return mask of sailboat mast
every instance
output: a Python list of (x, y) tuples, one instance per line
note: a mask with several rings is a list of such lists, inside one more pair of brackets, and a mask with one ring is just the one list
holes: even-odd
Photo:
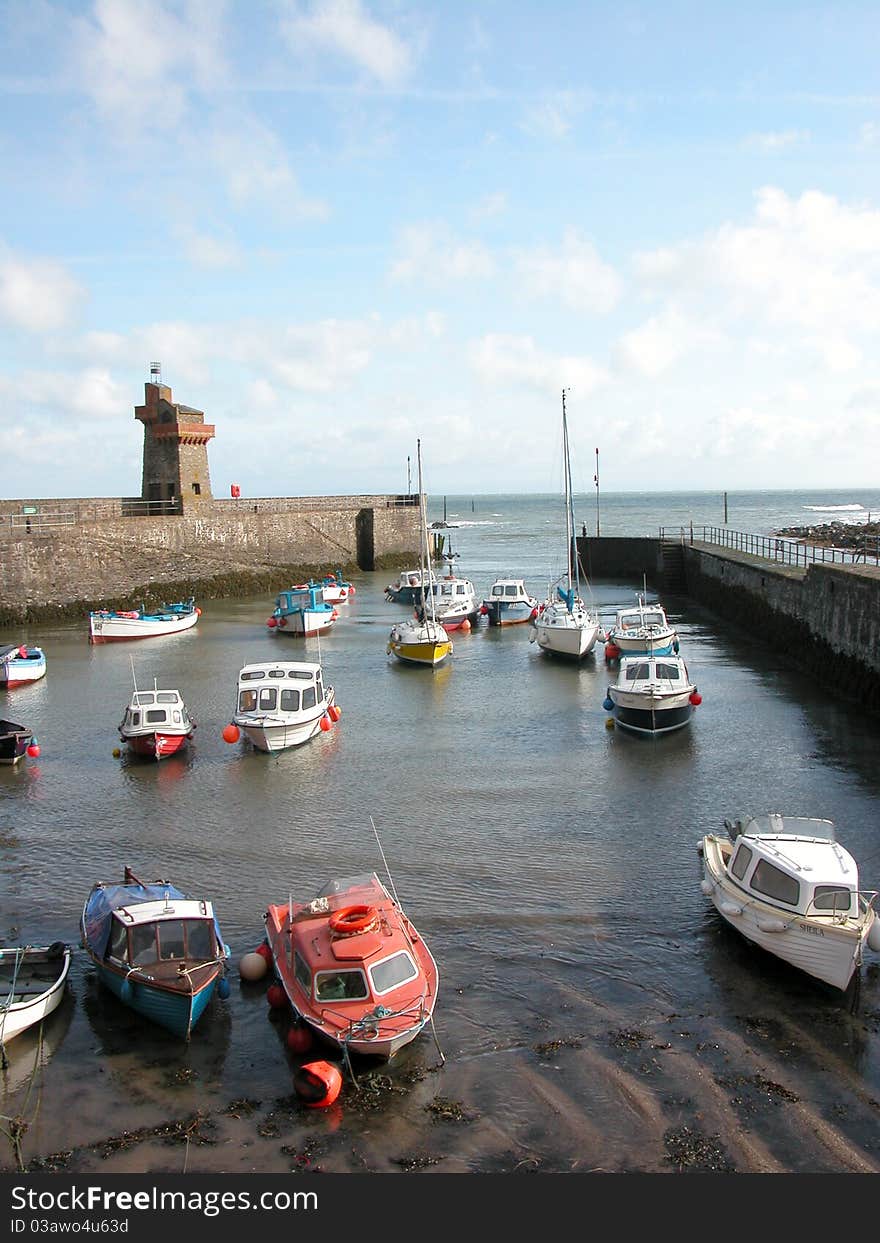
[[(420, 583), (421, 613), (423, 618), (427, 621), (429, 614), (427, 601), (430, 600), (430, 618), (432, 622), (436, 622), (433, 585), (430, 579), (430, 556), (428, 548), (428, 534), (423, 489), (420, 439), (417, 439), (417, 459), (420, 517)], [(428, 581), (428, 591), (426, 597), (426, 577)]]
[(573, 595), (579, 593), (579, 578), (577, 566), (577, 558), (574, 545), (574, 526), (569, 443), (565, 399), (567, 390), (563, 389), (562, 394), (564, 466), (565, 484), (566, 518), (567, 551), (568, 603), (569, 611), (573, 611), (574, 603)]

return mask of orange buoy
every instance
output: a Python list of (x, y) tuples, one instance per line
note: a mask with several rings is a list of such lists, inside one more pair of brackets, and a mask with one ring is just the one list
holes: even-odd
[(327, 732), (332, 728), (332, 723), (329, 717), (325, 714), (319, 721), (319, 726), (322, 732)]
[(196, 615), (200, 617), (202, 614), (202, 612), (201, 608), (197, 606), (195, 609)]
[(319, 1108), (331, 1105), (338, 1098), (342, 1085), (342, 1077), (338, 1067), (324, 1060), (303, 1065), (294, 1075), (294, 1086), (299, 1096), (308, 1107)]
[(328, 714), (333, 722), (337, 722), (341, 716), (341, 709), (335, 703), (330, 705), (327, 710)]
[(619, 646), (612, 642), (608, 642), (605, 647), (605, 659), (611, 661), (618, 659), (621, 653)]
[(468, 618), (465, 618), (462, 622), (460, 628), (461, 632), (469, 632), (471, 629), (471, 624)]
[(267, 619), (267, 626), (271, 629), (277, 627), (277, 620), (273, 615)]
[(354, 905), (337, 910), (330, 915), (328, 923), (330, 930), (338, 935), (345, 936), (353, 935), (374, 929), (378, 922), (378, 913), (375, 907), (367, 905)]
[(689, 700), (692, 705), (697, 706), (702, 703), (702, 697), (698, 691), (694, 690), (689, 697)]
[(228, 724), (222, 732), (223, 739), (228, 743), (233, 744), (239, 740), (240, 734), (238, 727), (234, 724)]

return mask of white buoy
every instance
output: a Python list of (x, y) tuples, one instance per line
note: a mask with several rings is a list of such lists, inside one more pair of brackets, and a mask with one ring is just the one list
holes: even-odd
[(242, 979), (250, 981), (256, 981), (262, 979), (268, 968), (267, 959), (262, 955), (255, 952), (244, 953), (239, 962), (239, 973)]

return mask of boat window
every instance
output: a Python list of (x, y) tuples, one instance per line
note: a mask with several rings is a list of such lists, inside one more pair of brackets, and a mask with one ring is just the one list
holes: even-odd
[(133, 727), (136, 727), (140, 725), (140, 712), (134, 712), (130, 714), (130, 722)]
[(216, 952), (216, 945), (212, 923), (208, 920), (190, 920), (185, 924), (186, 940), (186, 954), (188, 958), (204, 960), (214, 957)]
[(290, 670), (288, 676), (295, 679), (311, 681), (314, 675), (311, 670)]
[(505, 595), (513, 597), (518, 594), (517, 587), (514, 585), (509, 585), (505, 587)]
[(249, 689), (241, 692), (239, 698), (239, 711), (244, 712), (251, 712), (256, 709), (257, 697), (257, 690)]
[(369, 996), (365, 979), (362, 971), (358, 970), (320, 972), (316, 975), (315, 988), (316, 1001), (345, 1000), (362, 1000)]
[(285, 675), (284, 670), (273, 669), (269, 671), (268, 676), (271, 678), (283, 678)]
[(762, 859), (756, 867), (751, 880), (751, 887), (757, 891), (768, 896), (791, 905), (796, 905), (799, 899), (800, 887), (798, 881), (767, 861)]
[(145, 718), (147, 723), (165, 723), (167, 720), (167, 713), (166, 709), (153, 708), (146, 711)]
[(155, 703), (154, 692), (143, 692), (136, 694), (135, 698), (137, 705), (145, 705)]
[(285, 688), (281, 689), (280, 704), (281, 709), (286, 712), (295, 712), (299, 710), (300, 702), (300, 694), (299, 690), (290, 688)]
[(259, 706), (261, 710), (274, 710), (276, 705), (277, 697), (277, 691), (275, 687), (260, 688), (259, 697)]
[(176, 703), (178, 698), (176, 693), (173, 691), (169, 691), (165, 692), (158, 692), (156, 700), (157, 703)]
[(172, 716), (174, 723), (180, 724), (181, 720), (181, 715), (179, 711), (175, 709), (172, 714)]
[(410, 955), (406, 951), (401, 952), (371, 968), (370, 976), (374, 991), (377, 995), (399, 986), (417, 975), (417, 969)]
[(739, 848), (733, 860), (730, 870), (736, 879), (742, 880), (751, 861), (752, 857), (752, 851), (745, 844), (740, 844)]
[(628, 665), (626, 669), (625, 676), (626, 680), (630, 681), (639, 680), (647, 680), (649, 677), (649, 666), (645, 661), (637, 664)]
[(302, 696), (302, 708), (305, 709), (316, 706), (317, 696), (316, 687), (313, 685), (303, 689)]
[(130, 931), (130, 953), (132, 966), (138, 966), (157, 962), (156, 931), (154, 924), (134, 925)]
[(259, 680), (265, 678), (265, 672), (262, 670), (252, 670), (250, 671), (243, 671), (240, 676), (240, 681)]
[(644, 625), (657, 627), (663, 625), (663, 619), (661, 614), (653, 612), (643, 614), (643, 623)]
[(835, 886), (820, 886), (815, 887), (813, 902), (815, 909), (822, 910), (836, 911), (842, 913), (850, 911), (851, 891), (845, 887)]
[(294, 952), (294, 972), (296, 980), (307, 995), (311, 996), (311, 971), (307, 963), (298, 951)]
[(183, 921), (172, 920), (162, 922), (158, 927), (160, 954), (160, 958), (166, 960), (181, 959), (185, 957), (185, 938)]
[(655, 666), (656, 672), (656, 677), (674, 681), (680, 679), (680, 671), (677, 665), (657, 662)]
[(128, 940), (127, 929), (119, 920), (114, 918), (111, 925), (111, 936), (109, 950), (109, 956), (121, 961), (126, 961), (128, 953)]
[(504, 594), (504, 590), (503, 586), (497, 585), (493, 585), (491, 592), (491, 596), (501, 596)]

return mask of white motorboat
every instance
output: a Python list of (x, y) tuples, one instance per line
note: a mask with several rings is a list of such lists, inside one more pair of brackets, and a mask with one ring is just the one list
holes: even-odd
[(71, 960), (71, 948), (60, 942), (47, 946), (29, 946), (0, 949), (0, 1065), (6, 1065), (5, 1045), (17, 1035), (39, 1022), (58, 1007), (63, 997)]
[(592, 651), (599, 635), (600, 625), (598, 614), (587, 606), (581, 595), (579, 558), (577, 553), (572, 498), (569, 441), (564, 390), (562, 400), (562, 419), (565, 495), (566, 565), (565, 574), (552, 585), (547, 598), (539, 607), (533, 622), (532, 639), (543, 652), (576, 660), (580, 660)]
[(857, 863), (836, 840), (833, 821), (772, 813), (724, 821), (726, 832), (705, 835), (697, 845), (703, 861), (702, 890), (725, 921), (746, 938), (792, 966), (840, 990), (845, 990), (861, 964), (864, 946), (880, 952), (880, 925), (874, 912), (875, 891), (860, 891)]
[(612, 660), (631, 655), (661, 655), (678, 654), (679, 643), (676, 631), (669, 621), (664, 608), (659, 603), (647, 604), (640, 596), (636, 606), (619, 610), (612, 626), (608, 632), (605, 653), (607, 659)]
[(276, 661), (248, 664), (241, 669), (238, 676), (236, 710), (232, 718), (232, 726), (223, 732), (228, 741), (237, 741), (239, 731), (258, 750), (269, 754), (303, 744), (320, 732), (327, 732), (336, 722), (341, 714), (335, 702), (334, 688), (324, 684), (322, 667), (319, 663)]
[(154, 637), (182, 632), (196, 625), (202, 610), (195, 605), (193, 598), (163, 606), (153, 611), (137, 609), (124, 611), (110, 610), (100, 610), (89, 612), (89, 642), (94, 644)]
[(285, 634), (297, 637), (312, 637), (328, 631), (338, 619), (338, 611), (335, 605), (328, 603), (324, 597), (324, 584), (311, 582), (296, 585), (281, 592), (277, 596), (273, 613), (267, 620), (267, 626), (277, 634)]
[[(459, 629), (468, 630), (479, 621), (481, 602), (473, 581), (455, 573), (455, 560), (460, 556), (449, 547), (442, 557), (447, 562), (447, 573), (441, 577), (435, 578), (429, 590), (433, 596), (434, 616), (447, 632)], [(421, 619), (421, 611), (417, 606), (417, 616)]]
[(679, 729), (689, 723), (694, 709), (702, 700), (696, 686), (690, 679), (685, 661), (680, 655), (622, 657), (617, 680), (608, 686), (603, 706), (611, 714), (616, 724), (629, 731), (641, 734), (658, 735)]
[(432, 667), (438, 666), (452, 656), (453, 645), (448, 633), (436, 616), (435, 595), (426, 585), (434, 581), (428, 544), (422, 476), (421, 450), (419, 440), (417, 446), (420, 516), (420, 563), (416, 602), (416, 615), (412, 618), (395, 624), (390, 631), (386, 652), (405, 664)]
[(522, 578), (502, 576), (496, 579), (491, 586), (488, 595), (484, 597), (480, 610), (481, 614), (487, 617), (490, 625), (507, 626), (525, 623), (536, 620), (539, 602), (528, 590)]

